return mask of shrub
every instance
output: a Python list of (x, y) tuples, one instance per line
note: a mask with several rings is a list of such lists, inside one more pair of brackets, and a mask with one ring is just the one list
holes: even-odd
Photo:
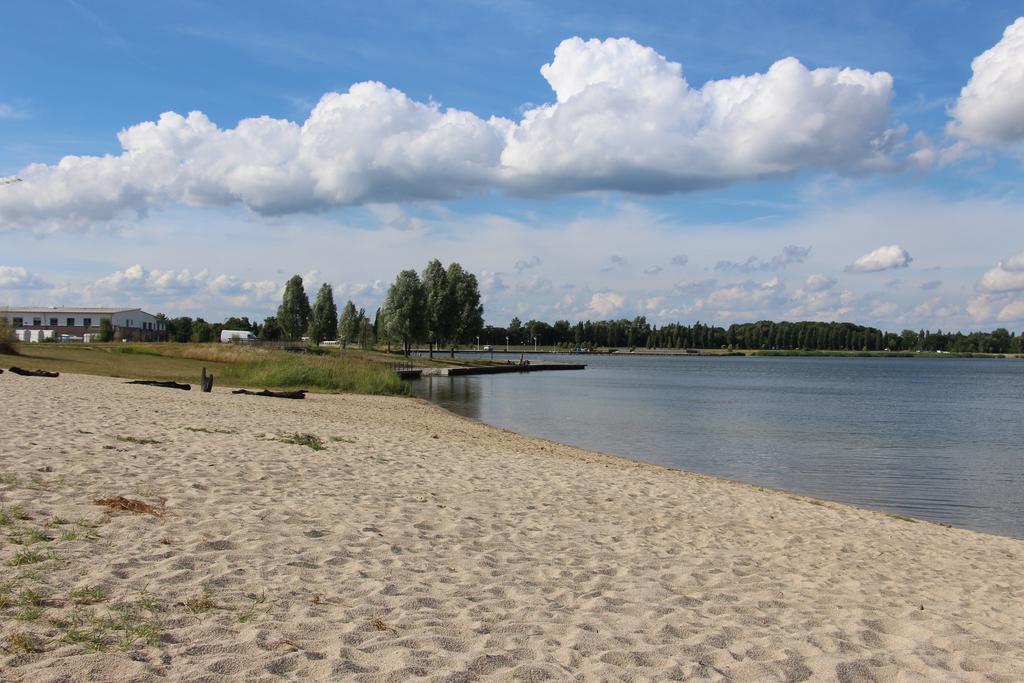
[(17, 341), (14, 334), (14, 330), (10, 323), (9, 319), (5, 317), (0, 317), (0, 354), (14, 355), (18, 355)]

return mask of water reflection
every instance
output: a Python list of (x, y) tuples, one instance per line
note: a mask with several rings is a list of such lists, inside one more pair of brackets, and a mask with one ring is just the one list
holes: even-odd
[(422, 379), (414, 384), (417, 394), (465, 416), (521, 432), (638, 459), (1024, 538), (1024, 464), (1021, 385), (1024, 363), (1012, 361), (897, 359), (626, 357), (562, 357), (591, 364), (586, 371)]

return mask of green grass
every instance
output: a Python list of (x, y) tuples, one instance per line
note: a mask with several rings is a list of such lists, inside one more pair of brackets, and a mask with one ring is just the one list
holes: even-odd
[(161, 443), (159, 440), (129, 436), (117, 436), (114, 438), (118, 441), (142, 445), (153, 444), (157, 444)]
[(9, 562), (10, 566), (21, 566), (33, 564), (41, 562), (47, 559), (44, 555), (33, 549), (23, 548), (18, 550)]
[(314, 435), (305, 433), (295, 433), (293, 434), (279, 436), (277, 440), (283, 443), (305, 446), (315, 451), (325, 450), (326, 446), (322, 439)]
[[(197, 383), (203, 368), (216, 377), (216, 386), (282, 389), (307, 389), (312, 391), (339, 392), (385, 395), (409, 395), (411, 391), (408, 383), (398, 378), (390, 364), (404, 362), (405, 358), (367, 351), (320, 349), (321, 355), (292, 353), (278, 350), (222, 344), (88, 344), (22, 345), (20, 357), (0, 354), (0, 363), (26, 365), (52, 371), (120, 377), (128, 379), (150, 379)], [(430, 363), (412, 359), (417, 365)]]
[(89, 587), (74, 590), (69, 592), (69, 596), (76, 604), (83, 605), (89, 605), (101, 602), (106, 599), (106, 594), (102, 586), (97, 585)]
[(30, 634), (21, 632), (12, 634), (8, 639), (8, 650), (15, 653), (36, 653), (42, 651), (42, 645), (35, 637)]
[(891, 518), (902, 521), (913, 523), (917, 523), (919, 521), (912, 517), (900, 514), (890, 513), (887, 515)]
[(189, 431), (200, 433), (217, 434), (235, 434), (238, 432), (234, 430), (211, 429), (209, 428), (197, 427), (187, 427), (187, 426), (183, 428)]
[(120, 346), (112, 348), (110, 352), (131, 355), (143, 355), (159, 357), (163, 355), (156, 349), (143, 346), (130, 345), (128, 346)]
[(400, 379), (392, 369), (382, 364), (335, 357), (308, 357), (295, 354), (281, 354), (271, 358), (253, 360), (224, 368), (219, 379), (225, 385), (285, 388), (382, 395), (409, 395), (411, 391), (408, 383)]

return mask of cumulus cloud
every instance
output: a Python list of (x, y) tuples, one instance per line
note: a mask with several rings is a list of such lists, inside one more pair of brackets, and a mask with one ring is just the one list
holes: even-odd
[(123, 303), (125, 299), (136, 301), (145, 300), (148, 305), (195, 303), (200, 300), (219, 299), (233, 305), (269, 304), (280, 297), (281, 284), (270, 280), (249, 281), (232, 275), (222, 274), (213, 276), (206, 269), (194, 273), (188, 269), (170, 270), (150, 269), (139, 263), (128, 267), (79, 286), (64, 288), (67, 296), (79, 298), (84, 301), (115, 300)]
[(978, 283), (978, 288), (983, 291), (990, 292), (1007, 292), (1024, 290), (1024, 252), (998, 264), (984, 274)]
[(878, 272), (893, 269), (907, 267), (913, 260), (909, 253), (899, 245), (886, 245), (878, 248), (858, 258), (854, 263), (846, 268), (851, 272)]
[(784, 300), (784, 285), (777, 276), (760, 283), (750, 281), (729, 285), (713, 291), (705, 298), (696, 303), (696, 309), (711, 309), (724, 316), (750, 311), (763, 310), (767, 307), (780, 303)]
[(943, 283), (939, 280), (933, 280), (924, 282), (920, 285), (920, 289), (924, 291), (929, 291), (940, 288)]
[(809, 292), (821, 292), (833, 288), (836, 283), (835, 279), (824, 274), (810, 274), (805, 283), (803, 289)]
[(783, 248), (781, 253), (766, 261), (754, 256), (750, 257), (742, 262), (720, 261), (715, 265), (715, 270), (734, 271), (745, 273), (760, 271), (776, 271), (785, 269), (789, 265), (796, 263), (803, 263), (806, 259), (810, 252), (810, 247), (802, 247), (790, 245)]
[(741, 180), (787, 175), (807, 167), (849, 169), (873, 167), (885, 159), (891, 142), (890, 113), (893, 80), (888, 73), (834, 68), (809, 70), (793, 57), (778, 61), (764, 73), (709, 82), (697, 90), (685, 80), (681, 65), (630, 39), (586, 40), (574, 38), (563, 41), (541, 72), (556, 94), (556, 102), (527, 111), (519, 124), (512, 129), (501, 158), (513, 185), (547, 193), (610, 190), (655, 193), (687, 191)]
[(627, 38), (585, 41), (574, 38), (563, 41), (541, 71), (554, 91), (555, 102), (526, 110), (518, 122), (419, 102), (379, 82), (356, 83), (345, 92), (326, 93), (303, 122), (265, 117), (244, 119), (232, 128), (218, 128), (203, 112), (169, 113), (119, 132), (120, 154), (103, 156), (66, 156), (55, 165), (33, 164), (18, 172), (25, 182), (0, 194), (0, 229), (26, 228), (39, 232), (114, 224), (169, 205), (216, 206), (239, 204), (263, 216), (315, 212), (338, 206), (449, 199), (485, 191), (551, 194), (612, 190), (645, 194), (683, 192), (745, 180), (786, 176), (811, 167), (852, 172), (890, 167), (895, 134), (890, 125), (891, 75), (847, 68), (808, 69), (793, 57), (776, 62), (766, 72), (709, 82), (698, 89), (687, 84), (680, 65)]
[(688, 261), (688, 256), (684, 254), (679, 254), (672, 257), (670, 261), (671, 265), (682, 266), (687, 265)]
[(611, 291), (607, 292), (597, 292), (592, 295), (588, 307), (582, 314), (584, 316), (590, 316), (602, 319), (607, 319), (614, 313), (621, 310), (625, 305), (626, 299), (623, 295)]
[(1024, 16), (1006, 28), (1000, 42), (971, 61), (972, 75), (950, 112), (953, 119), (948, 126), (948, 133), (972, 143), (990, 145), (1006, 145), (1024, 140)]
[(50, 284), (33, 274), (23, 267), (17, 266), (0, 266), (0, 289), (24, 290), (27, 289), (37, 289), (50, 287)]

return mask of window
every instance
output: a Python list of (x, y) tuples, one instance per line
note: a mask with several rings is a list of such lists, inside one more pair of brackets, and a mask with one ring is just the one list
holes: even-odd
[(71, 327), (75, 326), (75, 320), (72, 316), (72, 318), (67, 318), (66, 321), (66, 326)]
[(83, 322), (82, 325), (86, 327), (90, 327), (92, 325), (92, 321), (91, 318), (83, 318)]
[(59, 323), (57, 318), (54, 317), (49, 319), (49, 326), (54, 327), (58, 326)]
[(24, 325), (23, 320), (23, 318), (19, 317), (14, 317), (13, 320), (13, 326), (16, 327), (21, 327)]
[(34, 320), (33, 321), (32, 325), (37, 327), (42, 326), (42, 319), (37, 317), (36, 317), (32, 319)]

